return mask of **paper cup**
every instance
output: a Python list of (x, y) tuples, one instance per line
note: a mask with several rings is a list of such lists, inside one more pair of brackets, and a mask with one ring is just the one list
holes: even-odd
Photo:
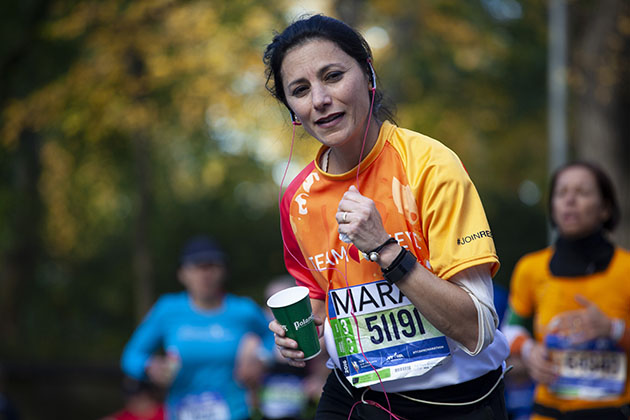
[(314, 323), (308, 288), (301, 286), (295, 286), (280, 291), (271, 296), (267, 301), (267, 305), (272, 311), (276, 319), (282, 326), (286, 332), (286, 336), (295, 340), (298, 344), (298, 349), (304, 353), (304, 360), (312, 359), (320, 353), (321, 349), (316, 327)]

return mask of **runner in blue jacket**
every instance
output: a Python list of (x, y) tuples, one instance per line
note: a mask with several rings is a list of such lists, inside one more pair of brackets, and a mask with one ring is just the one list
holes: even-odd
[(273, 348), (273, 336), (267, 327), (269, 322), (260, 307), (249, 298), (237, 296), (224, 292), (223, 285), (226, 275), (225, 254), (213, 240), (207, 237), (197, 237), (190, 240), (183, 249), (178, 277), (187, 291), (164, 295), (158, 300), (134, 333), (124, 349), (121, 362), (123, 371), (130, 376), (140, 379), (148, 379), (168, 389), (167, 400), (168, 419), (197, 419), (240, 420), (250, 418), (250, 408), (247, 396), (247, 388), (256, 384), (263, 373), (265, 361)]

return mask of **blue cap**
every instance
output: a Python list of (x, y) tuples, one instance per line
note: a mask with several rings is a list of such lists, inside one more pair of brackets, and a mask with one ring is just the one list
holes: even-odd
[(226, 255), (217, 243), (211, 238), (207, 236), (196, 236), (190, 239), (189, 239), (182, 249), (180, 259), (180, 264), (183, 265), (210, 263), (219, 264), (226, 264)]

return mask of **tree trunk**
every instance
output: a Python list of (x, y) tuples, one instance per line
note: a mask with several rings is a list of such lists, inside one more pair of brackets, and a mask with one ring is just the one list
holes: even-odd
[(144, 135), (140, 134), (134, 140), (134, 158), (137, 182), (135, 223), (133, 247), (134, 287), (136, 321), (140, 321), (146, 314), (153, 302), (154, 297), (153, 272), (153, 263), (150, 248), (150, 224), (152, 197), (149, 154), (150, 150), (149, 142)]
[(584, 16), (583, 22), (574, 22), (581, 31), (581, 37), (577, 40), (573, 67), (576, 82), (575, 97), (575, 150), (577, 158), (597, 162), (611, 177), (617, 193), (622, 215), (621, 222), (613, 234), (613, 238), (618, 245), (630, 248), (630, 150), (628, 118), (630, 114), (630, 91), (628, 84), (630, 73), (628, 66), (630, 55), (630, 34), (628, 28), (621, 30), (623, 20), (630, 19), (630, 6), (623, 0), (604, 0), (596, 3), (593, 10)]
[(366, 3), (362, 0), (339, 0), (334, 3), (334, 8), (339, 18), (346, 23), (351, 26), (356, 28), (362, 22), (364, 13), (363, 12), (366, 7)]
[(9, 246), (2, 257), (3, 262), (0, 268), (0, 334), (1, 340), (6, 347), (13, 348), (20, 342), (20, 311), (26, 306), (27, 292), (35, 281), (37, 264), (40, 256), (40, 230), (42, 209), (38, 186), (41, 170), (40, 151), (41, 147), (39, 136), (29, 130), (24, 130), (21, 134), (13, 162), (13, 187), (14, 213), (10, 219), (5, 221), (11, 226), (9, 230), (11, 237)]
[[(151, 143), (146, 134), (146, 130), (139, 129), (133, 140), (133, 159), (136, 172), (136, 202), (135, 225), (133, 247), (133, 263), (135, 278), (134, 285), (135, 307), (136, 320), (140, 321), (150, 308), (154, 298), (154, 269), (150, 243), (150, 231), (153, 199), (151, 161)], [(126, 52), (124, 58), (128, 73), (137, 80), (137, 89), (133, 94), (134, 100), (140, 103), (145, 99), (143, 94), (147, 91), (143, 77), (146, 72), (146, 67), (142, 56), (136, 48), (130, 46)]]

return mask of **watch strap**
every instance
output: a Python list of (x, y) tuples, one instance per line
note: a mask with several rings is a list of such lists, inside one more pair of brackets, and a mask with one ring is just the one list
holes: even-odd
[(388, 267), (382, 269), (383, 276), (388, 283), (393, 284), (404, 278), (413, 268), (417, 262), (417, 260), (415, 256), (404, 248), (402, 248), (400, 252)]

